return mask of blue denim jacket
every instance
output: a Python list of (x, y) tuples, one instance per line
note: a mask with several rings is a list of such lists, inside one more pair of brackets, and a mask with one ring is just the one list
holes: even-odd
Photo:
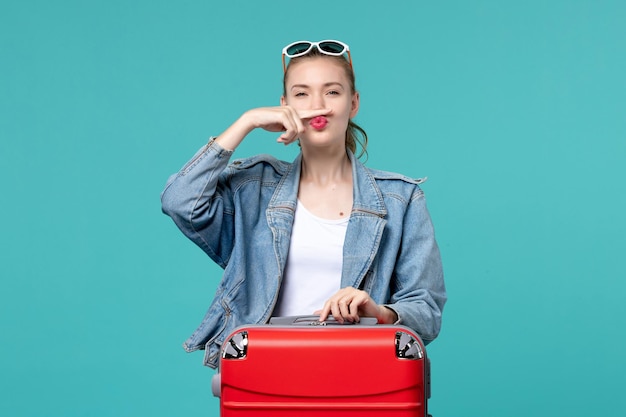
[[(201, 248), (210, 258), (225, 270), (213, 300), (201, 324), (183, 345), (188, 352), (206, 348), (204, 364), (213, 368), (217, 366), (220, 346), (231, 331), (240, 325), (266, 323), (271, 316), (277, 300), (286, 261), (296, 205), (300, 173), (300, 155), (291, 163), (280, 161), (267, 154), (229, 162), (232, 154), (212, 140), (205, 146), (177, 173), (170, 177), (161, 196), (163, 211), (172, 218), (181, 231)], [(446, 295), (441, 260), (431, 221), (419, 182), (397, 174), (365, 168), (348, 150), (353, 172), (353, 205), (345, 237), (341, 288), (351, 286), (366, 291), (376, 303), (388, 306), (398, 314), (398, 322), (415, 330), (427, 344), (439, 334)]]

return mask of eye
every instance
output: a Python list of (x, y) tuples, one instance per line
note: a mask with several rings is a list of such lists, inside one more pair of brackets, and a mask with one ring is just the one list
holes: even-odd
[(306, 93), (304, 92), (297, 92), (293, 95), (296, 97), (302, 97), (306, 96)]
[(340, 92), (337, 90), (331, 90), (326, 93), (329, 95), (340, 95)]

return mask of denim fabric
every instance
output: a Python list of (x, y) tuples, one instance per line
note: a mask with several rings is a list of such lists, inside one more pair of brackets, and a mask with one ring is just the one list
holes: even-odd
[[(205, 146), (177, 173), (171, 176), (161, 196), (163, 211), (172, 218), (181, 231), (201, 248), (210, 258), (225, 270), (213, 300), (201, 324), (183, 345), (188, 352), (206, 348), (204, 364), (216, 368), (220, 346), (231, 331), (241, 325), (266, 323), (271, 316), (277, 300), (286, 261), (296, 204), (300, 172), (300, 155), (291, 163), (280, 161), (269, 155), (260, 155), (230, 162), (232, 152), (225, 150), (212, 140)], [(345, 238), (341, 288), (350, 286), (367, 291), (376, 303), (388, 306), (398, 314), (398, 322), (415, 330), (427, 344), (440, 332), (442, 310), (447, 298), (440, 255), (420, 182), (398, 174), (366, 168), (348, 151), (353, 171), (353, 206)]]

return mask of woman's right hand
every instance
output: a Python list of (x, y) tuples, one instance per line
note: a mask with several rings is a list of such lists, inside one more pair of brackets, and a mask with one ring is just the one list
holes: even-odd
[(306, 128), (306, 122), (316, 116), (327, 115), (331, 113), (332, 109), (297, 110), (290, 106), (286, 105), (282, 106), (256, 108), (247, 111), (223, 133), (215, 139), (225, 149), (233, 150), (239, 145), (246, 135), (256, 128), (260, 128), (272, 132), (284, 132), (278, 137), (277, 142), (287, 145), (296, 141), (301, 134), (305, 132)]

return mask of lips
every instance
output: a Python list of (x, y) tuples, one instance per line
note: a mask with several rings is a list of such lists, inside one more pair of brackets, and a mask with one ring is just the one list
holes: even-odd
[(322, 130), (328, 123), (328, 119), (324, 116), (317, 116), (310, 121), (310, 126), (314, 128), (316, 130)]

